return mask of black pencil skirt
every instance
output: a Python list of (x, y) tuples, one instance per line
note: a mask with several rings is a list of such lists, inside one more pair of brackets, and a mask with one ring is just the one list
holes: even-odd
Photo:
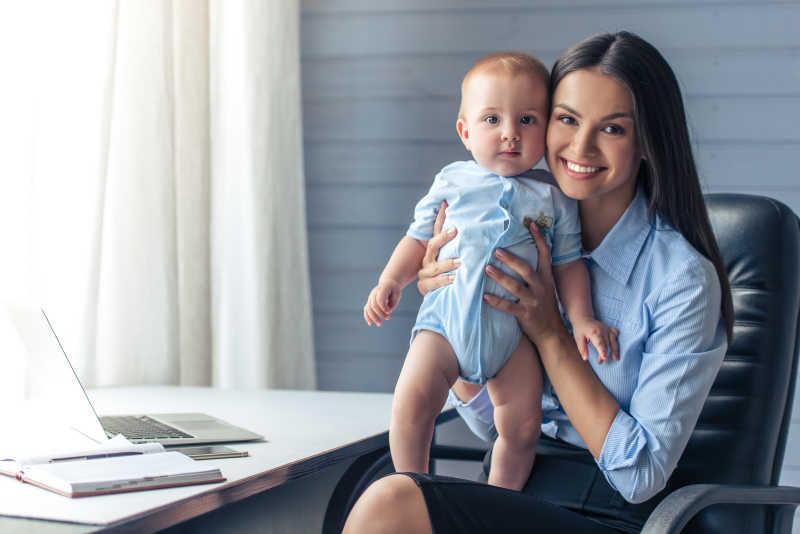
[[(550, 532), (598, 534), (638, 533), (657, 502), (629, 504), (607, 482), (587, 450), (542, 436), (537, 447), (537, 455), (532, 475), (522, 492), (511, 491), (477, 482), (441, 476), (406, 473), (422, 491), (435, 534), (464, 533), (546, 533)], [(484, 463), (484, 481), (488, 471), (489, 457)]]

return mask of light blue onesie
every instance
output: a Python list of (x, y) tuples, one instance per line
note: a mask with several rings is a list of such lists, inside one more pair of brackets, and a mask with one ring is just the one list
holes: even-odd
[(424, 242), (432, 237), (434, 221), (442, 200), (447, 200), (446, 226), (459, 229), (456, 238), (444, 245), (438, 259), (457, 257), (463, 262), (455, 272), (454, 283), (432, 291), (425, 296), (412, 331), (412, 340), (418, 331), (424, 329), (441, 334), (449, 341), (459, 361), (461, 378), (482, 385), (501, 369), (519, 343), (522, 332), (515, 318), (484, 303), (482, 295), (486, 292), (505, 298), (514, 298), (510, 293), (485, 274), (485, 266), (489, 263), (515, 277), (520, 277), (493, 257), (495, 248), (502, 248), (524, 259), (533, 266), (537, 265), (538, 253), (532, 238), (523, 223), (526, 217), (538, 223), (551, 249), (553, 266), (573, 261), (580, 257), (580, 227), (576, 201), (569, 199), (552, 184), (552, 176), (546, 171), (535, 169), (514, 177), (503, 177), (487, 171), (473, 161), (451, 163), (438, 173), (429, 192), (416, 206), (413, 221), (406, 234)]

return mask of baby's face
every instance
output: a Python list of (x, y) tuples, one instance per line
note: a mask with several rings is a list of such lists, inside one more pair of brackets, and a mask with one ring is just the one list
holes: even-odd
[(513, 176), (531, 169), (544, 156), (548, 109), (547, 88), (541, 80), (526, 74), (513, 75), (502, 72), (477, 72), (468, 80), (464, 90), (462, 105), (464, 116), (458, 120), (457, 127), (460, 138), (475, 160), (486, 170), (502, 176)]

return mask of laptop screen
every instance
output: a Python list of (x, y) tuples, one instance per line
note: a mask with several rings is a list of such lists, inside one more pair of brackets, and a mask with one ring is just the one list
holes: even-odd
[(7, 379), (0, 391), (0, 411), (12, 418), (24, 417), (28, 423), (55, 428), (67, 426), (98, 442), (106, 441), (107, 437), (89, 400), (56, 335), (43, 310), (22, 305), (5, 303), (0, 309), (0, 365)]

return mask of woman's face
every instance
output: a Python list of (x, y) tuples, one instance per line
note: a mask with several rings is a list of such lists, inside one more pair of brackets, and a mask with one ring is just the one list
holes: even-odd
[(635, 195), (637, 173), (641, 159), (636, 140), (633, 99), (628, 89), (615, 78), (594, 69), (584, 69), (571, 72), (562, 79), (555, 90), (547, 134), (547, 158), (548, 164), (560, 188), (567, 196), (579, 200), (602, 201), (605, 210), (614, 206), (625, 208)]

